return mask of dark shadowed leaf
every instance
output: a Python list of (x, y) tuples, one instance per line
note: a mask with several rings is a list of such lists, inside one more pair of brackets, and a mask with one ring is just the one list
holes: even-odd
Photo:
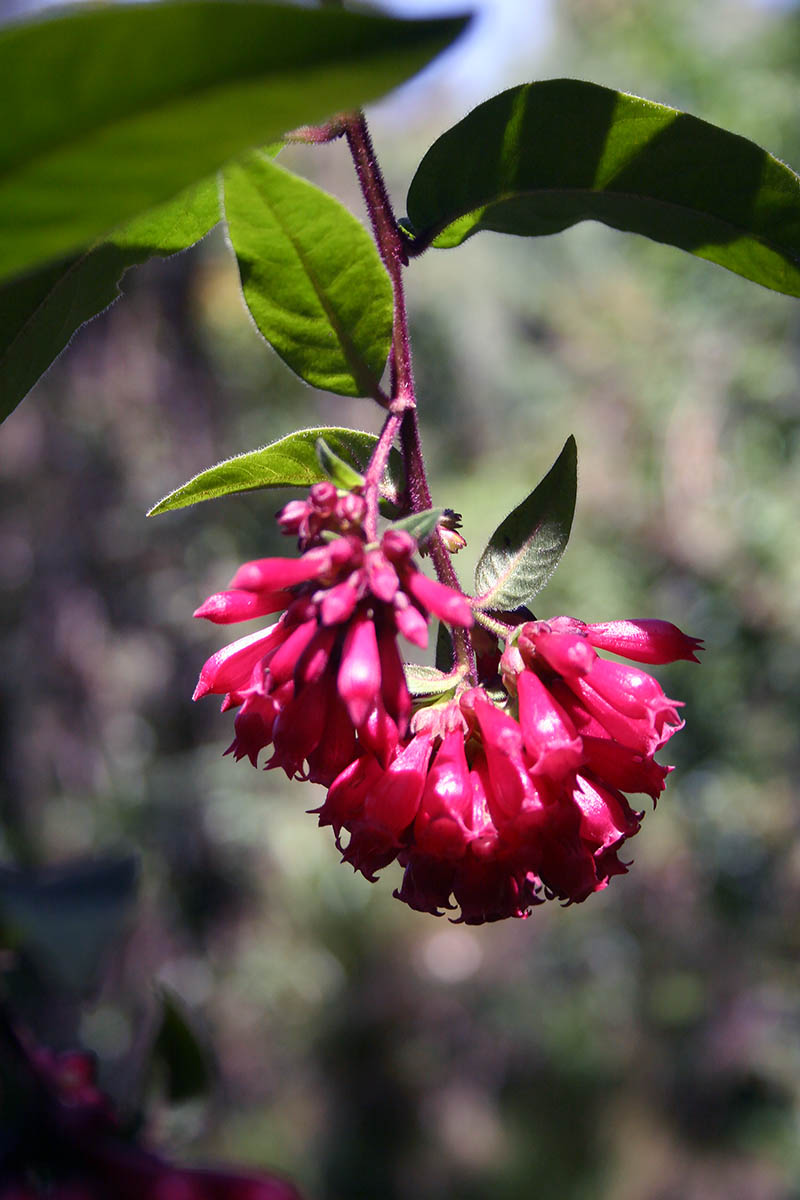
[[(321, 436), (337, 456), (359, 473), (366, 468), (377, 440), (375, 435), (345, 428), (317, 427), (293, 433), (264, 448), (234, 457), (199, 474), (156, 504), (147, 515), (152, 516), (226, 495), (260, 489), (293, 486), (307, 487), (328, 478), (320, 465), (316, 451), (316, 443)], [(394, 451), (390, 457), (389, 476), (395, 488), (402, 488), (402, 461), (398, 452)]]
[(96, 5), (7, 27), (0, 34), (0, 205), (0, 278), (6, 278), (94, 243), (125, 221), (169, 199), (250, 148), (268, 143), (296, 126), (360, 106), (411, 76), (463, 29), (463, 19), (421, 21), (275, 4), (186, 0), (180, 3)]
[(257, 327), (285, 362), (309, 384), (348, 396), (377, 395), (391, 342), (392, 322), (392, 286), (374, 243), (364, 226), (332, 196), (260, 155), (254, 155), (224, 172), (224, 205), (231, 241), (237, 257), (244, 296)]
[(450, 628), (441, 620), (438, 625), (435, 655), (435, 668), (443, 674), (450, 672), (453, 668), (454, 662), (454, 653), (453, 638)]
[(161, 1007), (161, 1021), (151, 1050), (151, 1066), (164, 1075), (166, 1096), (174, 1103), (181, 1103), (207, 1094), (212, 1081), (212, 1070), (209, 1055), (190, 1023), (179, 1000), (167, 989), (162, 987), (160, 991)]
[(407, 532), (420, 543), (424, 542), (434, 531), (445, 511), (443, 508), (431, 508), (408, 516), (393, 523), (392, 528), (396, 530), (401, 530)]
[(57, 357), (80, 326), (109, 305), (120, 295), (119, 281), (128, 268), (156, 256), (166, 257), (190, 246), (204, 236), (220, 218), (217, 180), (209, 180), (124, 226), (103, 243), (59, 263), (38, 269), (33, 273), (0, 285), (0, 420), (5, 419)]
[(0, 871), (0, 942), (20, 952), (47, 984), (78, 994), (86, 994), (98, 984), (105, 958), (123, 933), (136, 894), (137, 864), (133, 858), (125, 857), (77, 864), (45, 872), (30, 873), (6, 868)]
[(574, 437), (570, 436), (552, 468), (530, 495), (496, 529), (478, 563), (476, 570), (477, 607), (488, 610), (511, 610), (529, 602), (543, 587), (555, 569), (567, 545), (575, 508), (577, 481), (577, 451)]
[(553, 234), (588, 218), (679, 247), (780, 292), (800, 296), (800, 177), (752, 142), (677, 110), (584, 81), (552, 80), (515, 87), (479, 106), (432, 145), (413, 179), (408, 196), (409, 220), (420, 246), (454, 247), (482, 229), (527, 236)]

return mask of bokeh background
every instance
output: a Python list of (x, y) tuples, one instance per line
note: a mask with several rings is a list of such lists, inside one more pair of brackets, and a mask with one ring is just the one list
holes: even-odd
[[(174, 1157), (229, 1160), (286, 1171), (316, 1200), (598, 1200), (787, 1200), (800, 1195), (800, 839), (796, 793), (800, 759), (800, 472), (800, 320), (796, 304), (689, 256), (589, 224), (552, 239), (521, 241), (483, 233), (458, 250), (429, 253), (407, 273), (420, 402), (435, 502), (462, 511), (469, 545), (457, 560), (465, 583), (491, 530), (547, 470), (570, 432), (580, 447), (579, 503), (570, 549), (536, 609), (539, 616), (662, 616), (708, 642), (704, 663), (656, 669), (668, 694), (686, 699), (686, 729), (668, 748), (677, 771), (634, 844), (634, 868), (582, 906), (539, 908), (529, 920), (471, 929), (412, 912), (393, 900), (394, 868), (373, 886), (340, 864), (331, 837), (304, 811), (321, 802), (319, 791), (223, 758), (233, 719), (189, 700), (201, 663), (226, 635), (191, 620), (191, 611), (245, 559), (287, 550), (271, 520), (285, 495), (250, 494), (145, 521), (146, 508), (199, 469), (303, 426), (330, 423), (377, 429), (371, 405), (319, 394), (298, 382), (258, 338), (241, 305), (235, 270), (219, 230), (188, 254), (131, 272), (122, 301), (84, 330), (0, 432), (0, 847), (4, 863), (28, 868), (132, 851), (141, 859), (137, 912), (88, 1002), (40, 1004), (28, 1016), (43, 1037), (65, 1044), (77, 1038), (99, 1054), (103, 1081), (124, 1107), (143, 1080), (139, 1064), (155, 1019), (158, 988), (170, 989), (214, 1059), (214, 1087), (189, 1103), (169, 1105), (155, 1088), (151, 1136)], [(430, 142), (483, 96), (529, 78), (580, 76), (676, 105), (752, 138), (800, 166), (800, 11), (739, 0), (579, 0), (488, 4), (468, 46), (372, 114), (373, 134), (400, 213), (413, 169)], [(342, 144), (284, 155), (284, 161), (362, 210)]]

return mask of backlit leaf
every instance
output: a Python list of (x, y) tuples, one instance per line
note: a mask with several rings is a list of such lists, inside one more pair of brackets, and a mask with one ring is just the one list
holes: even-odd
[(376, 395), (391, 344), (392, 322), (392, 286), (369, 232), (337, 199), (258, 154), (224, 172), (224, 203), (230, 237), (237, 258), (245, 300), (260, 332), (293, 370), (311, 385), (349, 396)]
[(164, 258), (190, 246), (204, 236), (219, 219), (219, 204), (216, 180), (209, 180), (124, 226), (99, 245), (0, 286), (0, 421), (6, 418), (65, 347), (79, 327), (107, 307), (120, 295), (119, 282), (128, 268), (156, 256)]
[(554, 234), (588, 218), (676, 246), (780, 292), (800, 296), (800, 177), (753, 142), (674, 109), (586, 82), (562, 79), (517, 86), (482, 104), (434, 143), (414, 176), (407, 199), (410, 225), (419, 246), (454, 247), (482, 229), (527, 236)]
[(418, 21), (342, 11), (230, 0), (187, 0), (177, 3), (91, 5), (9, 26), (0, 32), (0, 273), (4, 279), (97, 242), (120, 224), (166, 201), (252, 147), (263, 145), (302, 124), (317, 121), (372, 100), (412, 75), (460, 32), (464, 19)]

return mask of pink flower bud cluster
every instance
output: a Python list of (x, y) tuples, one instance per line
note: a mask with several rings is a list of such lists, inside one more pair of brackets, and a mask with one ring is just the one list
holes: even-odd
[(224, 695), (223, 708), (238, 707), (231, 753), (256, 765), (262, 749), (273, 747), (266, 766), (329, 788), (318, 821), (331, 826), (344, 859), (368, 878), (395, 860), (406, 870), (397, 896), (415, 909), (436, 913), (459, 907), (461, 920), (472, 924), (525, 914), (548, 897), (580, 902), (626, 869), (619, 850), (639, 829), (642, 814), (631, 807), (624, 793), (659, 796), (670, 768), (656, 763), (654, 755), (681, 726), (678, 707), (647, 672), (599, 657), (601, 649), (647, 664), (695, 658), (699, 643), (667, 622), (640, 620), (587, 625), (570, 617), (528, 622), (515, 631), (502, 655), (495, 636), (478, 627), (473, 635), (477, 680), (454, 675), (452, 686), (437, 700), (429, 696), (413, 709), (397, 644), (398, 633), (418, 647), (426, 646), (431, 615), (456, 628), (472, 626), (472, 609), (467, 597), (424, 576), (413, 561), (416, 544), (406, 531), (390, 528), (377, 543), (368, 544), (363, 527), (365, 506), (358, 493), (340, 495), (331, 484), (317, 484), (306, 501), (292, 502), (277, 517), (284, 531), (298, 535), (299, 558), (268, 558), (243, 565), (227, 591), (211, 596), (195, 615), (226, 623), (286, 610), (270, 629), (248, 635), (209, 658), (202, 670), (195, 698), (212, 692)]
[(238, 759), (247, 756), (255, 766), (260, 752), (268, 746), (274, 748), (266, 767), (283, 769), (288, 776), (328, 785), (363, 751), (386, 767), (409, 728), (412, 705), (397, 644), (398, 633), (420, 648), (427, 646), (429, 615), (458, 626), (472, 625), (472, 610), (465, 596), (421, 574), (412, 559), (417, 543), (406, 531), (389, 528), (377, 544), (368, 544), (363, 527), (364, 501), (355, 493), (339, 496), (332, 484), (315, 484), (307, 501), (292, 502), (277, 517), (285, 531), (298, 534), (303, 553), (297, 558), (269, 558), (246, 563), (236, 572), (227, 591), (211, 596), (194, 614), (218, 623), (236, 622), (285, 610), (273, 627), (243, 637), (212, 656), (203, 667), (194, 699), (213, 692), (224, 696), (223, 709), (238, 707), (234, 740), (229, 750)]
[(406, 869), (397, 897), (416, 909), (437, 914), (458, 905), (461, 920), (473, 924), (526, 914), (549, 897), (578, 903), (628, 869), (618, 856), (624, 842), (638, 831), (642, 814), (632, 809), (623, 792), (650, 795), (655, 801), (671, 768), (657, 764), (653, 755), (681, 726), (677, 702), (667, 698), (657, 682), (642, 670), (599, 658), (596, 646), (646, 663), (693, 659), (699, 643), (664, 621), (630, 621), (591, 626), (569, 618), (526, 623), (500, 661), (507, 702), (499, 706), (481, 686), (416, 714), (411, 736), (397, 747), (387, 765), (367, 749), (335, 779), (319, 812), (320, 824), (331, 825), (341, 849), (343, 830), (350, 834), (342, 856), (368, 878), (395, 859)]

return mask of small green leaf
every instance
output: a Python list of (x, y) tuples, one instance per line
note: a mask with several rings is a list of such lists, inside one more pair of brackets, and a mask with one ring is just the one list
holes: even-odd
[(135, 859), (126, 857), (88, 862), (44, 872), (31, 873), (5, 868), (0, 871), (0, 944), (13, 947), (24, 955), (44, 981), (50, 985), (79, 995), (88, 993), (97, 985), (107, 953), (114, 947), (123, 931), (135, 897), (138, 871)]
[(244, 297), (258, 329), (289, 366), (309, 384), (349, 396), (377, 396), (392, 339), (392, 286), (374, 243), (364, 226), (333, 197), (261, 156), (254, 155), (224, 173), (224, 202), (230, 237), (238, 262)]
[(420, 544), (430, 537), (436, 528), (445, 511), (443, 508), (433, 508), (409, 515), (391, 524), (393, 529), (407, 532)]
[(335, 453), (321, 436), (315, 443), (315, 448), (317, 459), (322, 470), (338, 488), (349, 491), (364, 485), (364, 476), (355, 470)]
[(792, 170), (752, 142), (675, 109), (586, 82), (562, 79), (517, 86), (482, 104), (436, 141), (423, 159), (411, 183), (407, 201), (412, 233), (421, 246), (454, 247), (482, 229), (533, 237), (556, 233), (590, 218), (680, 248), (782, 293), (800, 296), (800, 179)]
[(13, 25), (0, 31), (0, 259), (0, 278), (7, 278), (97, 242), (122, 223), (171, 198), (253, 147), (263, 145), (297, 126), (360, 107), (409, 77), (458, 35), (464, 19), (417, 20), (235, 0), (183, 0), (179, 3), (91, 5)]
[(121, 293), (119, 282), (128, 268), (154, 257), (167, 257), (190, 246), (203, 237), (220, 218), (217, 182), (212, 179), (125, 225), (101, 244), (55, 265), (49, 265), (19, 279), (0, 285), (0, 420), (4, 420), (57, 357), (81, 325), (107, 308)]
[[(147, 515), (152, 516), (230, 494), (268, 488), (295, 486), (307, 487), (328, 478), (317, 459), (316, 444), (321, 436), (338, 457), (359, 473), (368, 463), (377, 440), (375, 435), (345, 428), (316, 427), (293, 433), (261, 449), (236, 456), (202, 472), (168, 495), (152, 508)], [(389, 475), (396, 488), (402, 488), (402, 460), (398, 452), (394, 451), (390, 457)]]
[(181, 1103), (202, 1096), (208, 1092), (213, 1076), (209, 1055), (191, 1025), (178, 999), (167, 989), (162, 987), (160, 991), (161, 1007), (161, 1020), (151, 1051), (151, 1065), (162, 1070), (165, 1077), (167, 1098), (174, 1103)]
[(567, 545), (575, 508), (577, 481), (577, 450), (574, 437), (570, 436), (554, 465), (530, 495), (495, 530), (476, 567), (477, 607), (488, 610), (512, 610), (527, 603), (543, 588), (555, 569)]
[(433, 666), (416, 664), (404, 664), (406, 683), (410, 694), (416, 697), (442, 695), (453, 690), (461, 676), (445, 673)]

